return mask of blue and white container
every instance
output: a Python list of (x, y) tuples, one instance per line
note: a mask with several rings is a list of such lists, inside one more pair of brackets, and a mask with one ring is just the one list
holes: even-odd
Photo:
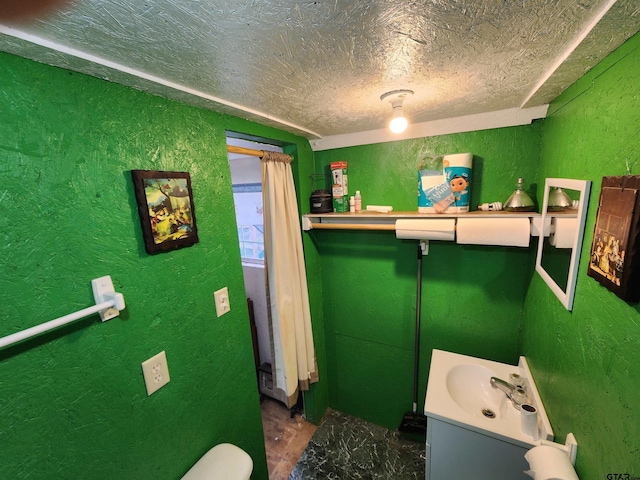
[(469, 211), (470, 197), (470, 191), (473, 155), (470, 153), (449, 154), (443, 157), (443, 169), (446, 182), (450, 187), (454, 196), (454, 202), (446, 210), (447, 213), (464, 213)]
[(445, 210), (449, 204), (453, 202), (453, 197), (444, 175), (442, 157), (426, 157), (420, 163), (418, 171), (418, 213), (439, 213)]
[(426, 196), (426, 191), (444, 182), (444, 176), (440, 170), (439, 172), (422, 169), (418, 171), (418, 211), (421, 213), (435, 213), (432, 201)]

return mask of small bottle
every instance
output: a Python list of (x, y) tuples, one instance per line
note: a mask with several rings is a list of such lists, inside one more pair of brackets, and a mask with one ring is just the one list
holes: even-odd
[(355, 211), (357, 212), (361, 212), (362, 208), (362, 204), (361, 195), (359, 190), (357, 190), (355, 194)]
[(353, 213), (356, 211), (355, 203), (355, 199), (353, 195), (352, 197), (351, 195), (349, 204), (350, 206), (350, 212)]

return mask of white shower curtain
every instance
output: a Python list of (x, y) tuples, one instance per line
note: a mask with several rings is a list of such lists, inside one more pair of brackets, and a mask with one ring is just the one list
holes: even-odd
[(261, 158), (263, 191), (265, 262), (265, 272), (270, 323), (272, 334), (272, 373), (274, 393), (291, 408), (296, 402), (299, 390), (308, 390), (309, 384), (318, 381), (317, 365), (312, 333), (306, 275), (296, 195), (291, 167), (291, 156), (281, 153), (265, 151)]

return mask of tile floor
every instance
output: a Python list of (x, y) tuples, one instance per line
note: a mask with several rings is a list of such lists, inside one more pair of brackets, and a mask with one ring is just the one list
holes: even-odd
[(289, 409), (279, 402), (265, 397), (261, 405), (269, 476), (269, 480), (351, 480), (360, 479), (383, 480), (423, 480), (425, 473), (425, 442), (416, 442), (403, 438), (398, 433), (337, 411), (329, 409), (318, 427), (308, 422), (298, 414), (291, 418)]
[(422, 480), (425, 476), (425, 443), (406, 439), (398, 433), (337, 411), (328, 410), (292, 472), (288, 480), (350, 480), (354, 479), (389, 480)]

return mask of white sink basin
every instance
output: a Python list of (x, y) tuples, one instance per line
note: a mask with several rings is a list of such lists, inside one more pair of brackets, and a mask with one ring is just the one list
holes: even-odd
[[(541, 439), (553, 440), (553, 432), (529, 369), (525, 357), (520, 357), (519, 365), (515, 366), (468, 356), (437, 350), (433, 350), (424, 411), (426, 416), (494, 437), (524, 446), (532, 446), (538, 444)], [(535, 438), (522, 430), (521, 413), (504, 393), (491, 387), (490, 380), (493, 375), (509, 383), (510, 373), (516, 373), (525, 379), (528, 385), (529, 402), (538, 410), (540, 438)]]
[(446, 387), (451, 398), (458, 406), (472, 416), (484, 417), (488, 416), (497, 419), (502, 415), (509, 401), (504, 393), (491, 387), (489, 378), (499, 375), (492, 370), (484, 366), (469, 364), (455, 366), (448, 371), (446, 378)]

